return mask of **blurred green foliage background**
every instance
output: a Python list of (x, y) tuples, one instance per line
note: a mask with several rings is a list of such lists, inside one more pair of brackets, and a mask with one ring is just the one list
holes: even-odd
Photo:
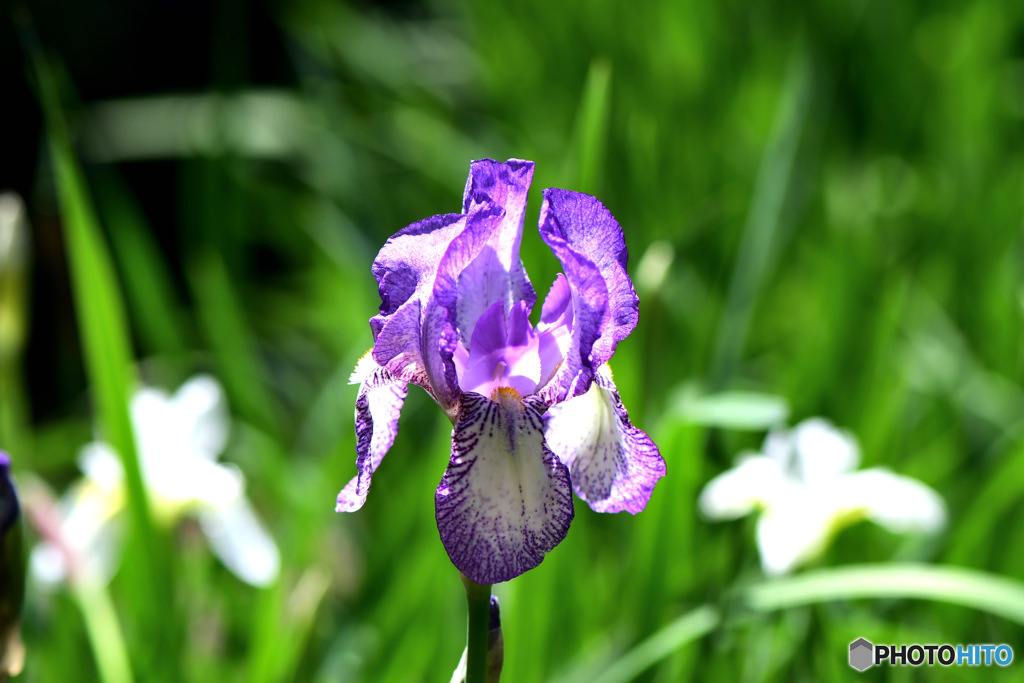
[[(317, 0), (200, 3), (42, 1), (4, 12), (3, 59), (11, 85), (2, 185), (24, 196), (31, 230), (20, 343), (1, 344), (0, 445), (13, 455), (16, 477), (40, 477), (58, 492), (79, 475), (74, 458), (99, 425), (102, 389), (85, 361), (82, 302), (109, 295), (96, 277), (69, 278), (70, 182), (112, 259), (114, 308), (123, 300), (130, 354), (145, 382), (172, 389), (199, 370), (215, 374), (227, 389), (234, 425), (225, 455), (247, 475), (248, 493), (283, 551), (283, 575), (275, 587), (259, 591), (240, 582), (212, 558), (190, 522), (157, 534), (155, 556), (130, 551), (110, 590), (138, 680), (245, 681), (448, 681), (465, 641), (463, 590), (436, 534), (432, 495), (448, 460), (450, 423), (422, 391), (410, 390), (398, 436), (363, 511), (343, 517), (333, 513), (334, 496), (355, 471), (350, 370), (372, 342), (367, 320), (380, 302), (369, 264), (389, 234), (427, 215), (457, 211), (470, 159), (520, 157), (538, 163), (523, 243), (523, 263), (542, 292), (558, 270), (535, 230), (541, 187), (586, 190), (602, 199), (624, 228), (641, 305), (640, 325), (614, 356), (615, 377), (634, 423), (655, 437), (669, 470), (641, 515), (598, 515), (580, 502), (568, 537), (539, 567), (494, 591), (502, 600), (507, 681), (593, 681), (638, 644), (661, 633), (669, 642), (633, 680), (823, 680), (854, 674), (845, 662), (848, 642), (1007, 642), (1024, 655), (1024, 621), (934, 600), (840, 599), (763, 611), (746, 603), (744, 587), (763, 581), (750, 520), (710, 525), (695, 510), (700, 487), (765, 435), (693, 417), (702, 396), (732, 389), (777, 395), (788, 401), (791, 421), (822, 414), (859, 437), (866, 466), (885, 465), (937, 489), (950, 507), (947, 531), (930, 540), (898, 537), (866, 524), (845, 530), (811, 569), (910, 561), (971, 568), (1019, 581), (1024, 573), (1024, 231), (1024, 5), (1012, 2), (901, 2), (829, 0), (803, 4), (696, 0), (476, 3), (445, 0), (378, 5)], [(28, 656), (23, 681), (93, 680), (98, 676), (79, 606), (66, 592), (46, 593), (31, 588), (22, 627)], [(74, 157), (50, 156), (35, 60), (45, 53), (56, 65), (49, 117), (67, 117)], [(930, 670), (882, 670), (895, 681), (926, 677)], [(941, 674), (964, 681), (980, 672), (949, 669)], [(61, 174), (61, 164), (81, 164), (83, 175)], [(0, 305), (17, 299), (6, 279)], [(1021, 662), (999, 674), (1021, 680)]]

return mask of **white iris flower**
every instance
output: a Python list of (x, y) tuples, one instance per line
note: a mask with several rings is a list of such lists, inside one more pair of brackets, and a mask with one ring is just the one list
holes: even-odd
[[(216, 462), (227, 440), (228, 420), (223, 392), (217, 381), (208, 376), (196, 376), (184, 384), (173, 396), (153, 388), (140, 389), (131, 401), (131, 417), (142, 474), (155, 519), (159, 524), (170, 525), (186, 514), (195, 514), (217, 557), (240, 579), (256, 587), (274, 583), (281, 567), (278, 547), (257, 517), (244, 493), (244, 476), (234, 465)], [(106, 583), (116, 571), (127, 496), (121, 460), (108, 444), (96, 441), (84, 447), (79, 455), (79, 465), (84, 475), (59, 501), (60, 527), (33, 551), (30, 569), (43, 584), (70, 580)]]
[(700, 495), (699, 506), (704, 515), (712, 519), (736, 519), (758, 509), (762, 512), (757, 525), (757, 542), (764, 571), (770, 575), (781, 575), (817, 556), (824, 549), (835, 532), (856, 521), (867, 519), (893, 532), (935, 532), (943, 526), (946, 514), (943, 500), (934, 490), (914, 479), (896, 474), (882, 467), (856, 471), (860, 458), (857, 442), (849, 433), (837, 429), (825, 419), (811, 418), (789, 431), (775, 430), (768, 434), (760, 453), (741, 454), (736, 466), (711, 480)]

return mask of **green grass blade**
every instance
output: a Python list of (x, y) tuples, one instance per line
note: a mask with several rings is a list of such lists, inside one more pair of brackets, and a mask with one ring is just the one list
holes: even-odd
[(575, 169), (566, 174), (570, 187), (577, 190), (595, 194), (600, 192), (600, 182), (603, 172), (605, 152), (608, 135), (607, 131), (611, 104), (611, 65), (607, 60), (598, 58), (591, 63), (584, 88), (575, 126), (575, 152), (570, 158), (570, 169), (574, 165)]
[(987, 612), (1024, 625), (1024, 583), (984, 572), (953, 567), (906, 564), (902, 565), (859, 566), (822, 570), (759, 584), (746, 590), (745, 597), (750, 606), (759, 611), (777, 610), (823, 602), (852, 599), (915, 598), (956, 604)]
[(785, 219), (784, 210), (794, 171), (799, 145), (809, 112), (814, 86), (813, 71), (806, 48), (798, 47), (791, 60), (772, 135), (759, 169), (752, 201), (735, 264), (727, 301), (719, 326), (712, 371), (713, 386), (719, 388), (732, 376), (741, 357), (756, 297), (763, 286), (779, 246), (780, 236)]
[(87, 375), (94, 392), (94, 398), (104, 439), (114, 446), (123, 460), (129, 492), (131, 514), (139, 533), (148, 534), (152, 528), (147, 495), (142, 479), (130, 420), (129, 405), (130, 391), (134, 383), (129, 338), (114, 270), (86, 189), (84, 178), (73, 156), (58, 100), (55, 81), (51, 71), (40, 56), (36, 61), (61, 212), (72, 287)]
[(142, 212), (121, 182), (110, 173), (96, 189), (110, 230), (111, 246), (123, 274), (129, 311), (139, 338), (143, 358), (148, 354), (180, 355), (187, 347), (180, 305), (175, 293), (171, 274)]
[(709, 605), (705, 605), (688, 612), (655, 633), (613, 663), (594, 683), (628, 683), (649, 668), (687, 644), (710, 633), (720, 623), (720, 616), (717, 609)]
[(194, 262), (189, 273), (197, 304), (200, 323), (209, 344), (215, 354), (220, 372), (233, 403), (245, 418), (272, 434), (278, 434), (278, 420), (275, 405), (262, 379), (265, 375), (243, 307), (233, 287), (227, 267), (219, 255), (212, 251), (207, 251)]
[(102, 438), (113, 446), (120, 455), (125, 472), (135, 565), (131, 572), (140, 593), (136, 605), (151, 657), (161, 648), (160, 634), (165, 633), (169, 617), (171, 573), (161, 559), (147, 494), (143, 481), (130, 419), (129, 400), (135, 383), (133, 358), (117, 279), (87, 189), (83, 174), (74, 157), (59, 101), (55, 72), (42, 54), (35, 54), (35, 62), (61, 213), (70, 277), (86, 372), (92, 392)]

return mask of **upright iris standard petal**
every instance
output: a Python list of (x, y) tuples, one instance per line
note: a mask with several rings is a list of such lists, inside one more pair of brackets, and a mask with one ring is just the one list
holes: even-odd
[(585, 255), (597, 268), (607, 291), (607, 307), (598, 338), (594, 341), (590, 363), (593, 370), (605, 363), (612, 357), (617, 344), (628, 336), (636, 326), (638, 318), (638, 299), (626, 269), (628, 255), (622, 229), (606, 207), (597, 199), (587, 194), (559, 189), (546, 189), (544, 193), (544, 203), (541, 214), (541, 235), (550, 246), (553, 241), (562, 241), (566, 248), (579, 255)]
[(557, 280), (545, 302), (545, 309), (552, 300), (551, 308), (556, 309), (566, 300), (572, 308), (571, 321), (571, 330), (562, 363), (557, 368), (552, 378), (537, 394), (550, 405), (563, 401), (586, 392), (592, 381), (596, 367), (592, 363), (592, 351), (595, 343), (600, 338), (607, 313), (608, 293), (606, 284), (595, 264), (586, 257), (574, 251), (557, 231), (544, 229), (548, 222), (545, 211), (546, 203), (541, 211), (541, 233), (542, 237), (562, 264), (568, 286), (568, 299)]
[(533, 394), (540, 380), (541, 368), (538, 339), (529, 323), (524, 301), (516, 304), (506, 317), (500, 302), (496, 302), (478, 320), (472, 338), (472, 351), (466, 351), (460, 346), (455, 358), (460, 387), (466, 392), (490, 395), (499, 387), (511, 387), (524, 396)]
[(491, 160), (480, 160), (472, 163), (464, 194), (463, 213), (467, 215), (482, 213), (488, 215), (490, 237), (487, 245), (457, 278), (458, 300), (456, 311), (456, 324), (462, 343), (467, 344), (478, 319), (494, 302), (501, 301), (507, 313), (515, 302), (525, 302), (527, 311), (533, 307), (536, 296), (519, 256), (527, 194), (533, 176), (534, 164), (528, 161), (512, 160), (502, 163)]
[(658, 480), (665, 474), (666, 467), (657, 447), (646, 434), (632, 425), (607, 367), (602, 365), (588, 393), (552, 407), (545, 416), (547, 443), (569, 469), (574, 489), (597, 512), (614, 512), (627, 511), (635, 515), (644, 509)]
[(573, 516), (569, 471), (544, 444), (542, 416), (534, 400), (524, 400), (513, 389), (498, 389), (490, 399), (471, 392), (462, 396), (459, 420), (453, 432), (451, 460), (436, 493), (436, 516), (440, 536), (453, 564), (470, 579), (481, 584), (490, 584), (509, 580), (536, 566), (566, 535)]
[(422, 312), (423, 329), (422, 340), (427, 372), (436, 400), (453, 419), (460, 392), (453, 358), (459, 343), (468, 347), (478, 319), (495, 303), (500, 301), (506, 314), (516, 302), (525, 302), (530, 309), (535, 301), (535, 295), (520, 261), (519, 253), (526, 196), (533, 170), (533, 162), (510, 160), (504, 164), (485, 160), (473, 162), (464, 201), (467, 210), (465, 229), (452, 240), (439, 263), (432, 296)]
[(336, 512), (357, 511), (365, 502), (373, 474), (392, 445), (397, 435), (399, 417), (407, 392), (407, 384), (397, 379), (386, 369), (378, 365), (368, 353), (361, 359), (351, 377), (350, 383), (360, 383), (355, 410), (356, 432), (357, 474), (337, 496)]
[(540, 320), (536, 329), (538, 340), (538, 351), (541, 367), (541, 378), (538, 385), (542, 387), (546, 386), (560, 368), (572, 345), (572, 336), (574, 313), (572, 289), (564, 275), (559, 273), (543, 303)]
[(842, 474), (855, 470), (860, 462), (860, 451), (856, 440), (847, 432), (837, 429), (827, 420), (820, 418), (810, 418), (797, 425), (792, 432), (793, 464), (799, 471), (804, 481), (812, 486), (818, 482), (831, 480)]
[(228, 439), (229, 418), (226, 399), (223, 391), (216, 379), (209, 375), (199, 375), (187, 381), (173, 396), (176, 412), (182, 421), (189, 429), (189, 439), (195, 446), (197, 454), (213, 460), (223, 451)]

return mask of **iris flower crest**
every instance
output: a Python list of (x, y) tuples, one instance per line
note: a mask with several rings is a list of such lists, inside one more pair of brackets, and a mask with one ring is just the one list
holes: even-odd
[(380, 313), (370, 320), (375, 345), (354, 370), (350, 381), (360, 385), (356, 403), (357, 474), (338, 495), (336, 511), (355, 511), (364, 504), (373, 474), (396, 438), (399, 417), (409, 382), (425, 389), (454, 424), (450, 461), (435, 494), (437, 527), (452, 563), (469, 578), (482, 585), (506, 581), (534, 567), (564, 538), (573, 517), (572, 489), (597, 512), (642, 511), (666, 465), (649, 436), (632, 426), (606, 363), (637, 324), (638, 301), (626, 269), (628, 255), (621, 227), (598, 199), (582, 193), (556, 189), (544, 190), (538, 230), (563, 267), (546, 296), (536, 326), (529, 319), (537, 297), (519, 257), (526, 199), (534, 168), (532, 161), (473, 161), (460, 213), (433, 216), (406, 227), (388, 240), (372, 264), (381, 299)]

